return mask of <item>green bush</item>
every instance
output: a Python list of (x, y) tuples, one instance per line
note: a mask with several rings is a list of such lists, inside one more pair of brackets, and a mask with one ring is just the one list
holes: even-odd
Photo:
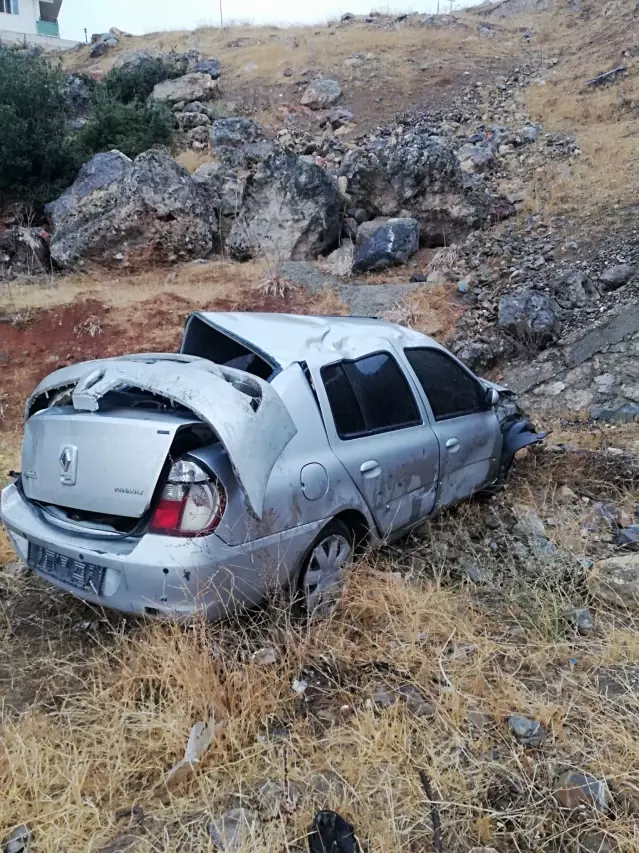
[(170, 146), (172, 142), (176, 123), (172, 112), (163, 104), (146, 103), (142, 104), (136, 101), (125, 103), (107, 97), (103, 95), (95, 100), (89, 121), (78, 133), (76, 143), (85, 160), (97, 153), (116, 149), (132, 158), (158, 144)]
[(63, 72), (40, 57), (0, 47), (0, 202), (19, 199), (29, 205), (39, 206), (59, 194), (74, 178), (78, 165), (76, 147), (67, 132), (68, 109), (64, 91), (65, 78)]
[(181, 76), (181, 72), (174, 65), (159, 58), (150, 58), (141, 61), (138, 66), (112, 69), (103, 79), (98, 87), (102, 94), (113, 100), (126, 104), (136, 101), (142, 103), (146, 101), (158, 83)]

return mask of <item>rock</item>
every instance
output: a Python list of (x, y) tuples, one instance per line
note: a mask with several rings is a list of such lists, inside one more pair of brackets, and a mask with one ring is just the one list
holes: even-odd
[(15, 828), (2, 842), (2, 853), (28, 853), (33, 839), (33, 834), (29, 827), (23, 824)]
[(304, 791), (302, 786), (292, 781), (285, 782), (265, 780), (255, 783), (251, 788), (250, 796), (254, 801), (258, 812), (263, 820), (273, 820), (284, 814), (289, 814), (296, 809), (302, 799)]
[(188, 102), (198, 101), (203, 102), (210, 101), (217, 97), (218, 91), (218, 84), (208, 74), (198, 73), (191, 73), (175, 79), (166, 80), (157, 84), (154, 88), (150, 98), (154, 100), (169, 104), (176, 104), (181, 101)]
[(118, 151), (98, 154), (83, 166), (74, 184), (58, 199), (47, 206), (46, 211), (54, 226), (54, 233), (51, 243), (51, 258), (58, 267), (70, 267), (79, 260), (92, 260), (110, 267), (117, 255), (123, 254), (129, 263), (152, 258), (165, 261), (206, 257), (213, 252), (217, 231), (217, 219), (208, 194), (165, 150), (154, 149), (140, 154), (133, 162)]
[(258, 650), (252, 656), (251, 660), (255, 663), (261, 666), (270, 666), (276, 664), (279, 659), (279, 653), (277, 649), (271, 647)]
[(607, 268), (601, 275), (600, 278), (605, 290), (610, 291), (616, 290), (630, 281), (636, 274), (637, 268), (629, 264), (621, 264)]
[(332, 272), (336, 275), (342, 276), (346, 276), (351, 274), (353, 268), (354, 250), (353, 244), (345, 241), (342, 245), (332, 252), (326, 257), (325, 262), (332, 268)]
[(513, 507), (513, 511), (517, 519), (517, 523), (514, 529), (514, 533), (520, 536), (527, 537), (538, 536), (543, 537), (546, 532), (545, 527), (541, 519), (535, 511), (530, 507), (525, 505), (518, 504)]
[(595, 627), (595, 621), (590, 611), (586, 608), (584, 609), (576, 609), (568, 613), (567, 616), (568, 621), (576, 627), (578, 631), (578, 633), (584, 636), (591, 634)]
[(495, 159), (494, 149), (488, 144), (467, 144), (461, 147), (457, 152), (457, 156), (461, 163), (462, 168), (465, 172), (474, 173), (483, 172), (494, 163)]
[(581, 836), (578, 840), (577, 849), (577, 853), (613, 853), (618, 849), (615, 840), (601, 831), (589, 832)]
[(436, 712), (434, 707), (422, 693), (417, 688), (412, 685), (402, 685), (399, 689), (399, 694), (410, 711), (418, 717), (433, 718)]
[(321, 167), (305, 162), (302, 158), (282, 153), (275, 153), (262, 162), (247, 182), (241, 212), (230, 233), (226, 246), (235, 258), (246, 259), (264, 253), (280, 260), (299, 260), (313, 258), (333, 248), (337, 243), (341, 227), (340, 213), (341, 203), (337, 187)]
[(601, 812), (607, 812), (610, 804), (610, 794), (606, 783), (598, 780), (589, 774), (576, 771), (567, 771), (559, 778), (555, 795), (559, 805), (563, 808), (573, 810), (585, 807), (589, 807)]
[(332, 79), (319, 77), (313, 80), (305, 90), (300, 101), (301, 104), (315, 110), (323, 109), (336, 103), (342, 95), (342, 91), (338, 82)]
[(22, 276), (36, 276), (50, 273), (51, 269), (48, 240), (48, 235), (40, 229), (17, 226), (0, 232), (0, 280)]
[(470, 727), (478, 732), (482, 732), (493, 727), (494, 725), (494, 721), (491, 715), (477, 710), (471, 710), (467, 712), (466, 719), (467, 722)]
[(420, 226), (416, 219), (403, 218), (389, 219), (386, 224), (377, 229), (359, 249), (353, 267), (354, 272), (365, 272), (379, 270), (398, 265), (405, 265), (410, 257), (419, 250), (419, 242)]
[(164, 59), (166, 55), (159, 51), (144, 49), (130, 49), (124, 51), (118, 55), (113, 64), (113, 68), (127, 68), (132, 70), (138, 68), (145, 63), (151, 60)]
[(372, 698), (372, 701), (375, 706), (386, 709), (391, 707), (397, 703), (398, 694), (382, 686), (376, 688)]
[(597, 299), (599, 295), (597, 290), (584, 272), (577, 270), (570, 270), (565, 273), (553, 287), (553, 292), (555, 299), (560, 306), (567, 309), (584, 307), (591, 302)]
[(69, 108), (70, 115), (74, 117), (85, 117), (89, 113), (91, 94), (95, 84), (91, 77), (82, 75), (68, 74), (63, 89), (66, 101)]
[(515, 739), (522, 745), (535, 748), (540, 747), (547, 736), (547, 731), (538, 721), (519, 715), (512, 715), (508, 721), (508, 726)]
[(619, 530), (616, 535), (615, 544), (621, 547), (630, 549), (634, 546), (639, 544), (639, 525), (631, 525)]
[(564, 502), (572, 502), (578, 500), (578, 497), (576, 493), (565, 484), (558, 489), (557, 494), (558, 499)]
[(229, 811), (219, 817), (212, 819), (208, 827), (208, 833), (218, 848), (225, 853), (247, 849), (254, 846), (257, 842), (259, 827), (259, 821), (256, 814), (244, 808), (237, 808)]
[(205, 59), (196, 62), (189, 70), (194, 73), (208, 74), (213, 80), (217, 80), (221, 75), (221, 65), (219, 61), (215, 59)]
[(498, 326), (519, 340), (522, 344), (537, 347), (542, 347), (551, 341), (558, 333), (560, 329), (560, 324), (552, 300), (544, 294), (528, 290), (524, 290), (516, 293), (504, 296), (500, 299), (498, 313)]
[(633, 553), (602, 560), (597, 563), (590, 581), (591, 592), (599, 599), (607, 603), (633, 610), (639, 610), (639, 554)]
[(347, 154), (340, 167), (340, 175), (347, 177), (349, 194), (353, 207), (365, 210), (369, 218), (384, 216), (394, 217), (409, 214), (420, 221), (422, 243), (428, 246), (445, 245), (465, 238), (469, 230), (487, 221), (490, 214), (490, 203), (484, 191), (479, 188), (465, 190), (465, 179), (458, 160), (452, 148), (448, 145), (424, 135), (408, 133), (397, 142), (385, 141), (374, 150), (355, 149)]
[(521, 131), (519, 135), (523, 144), (532, 143), (536, 141), (539, 135), (540, 131), (539, 127), (532, 125), (526, 125)]
[(462, 574), (467, 580), (476, 585), (484, 585), (490, 582), (490, 576), (486, 569), (474, 563), (464, 560), (462, 560), (459, 568)]
[(374, 233), (385, 225), (389, 221), (390, 217), (378, 217), (372, 220), (362, 222), (358, 227), (356, 241), (358, 246), (362, 246), (372, 237)]
[(264, 138), (264, 133), (260, 125), (251, 119), (240, 117), (229, 117), (214, 121), (211, 128), (211, 143), (213, 149), (229, 147), (238, 147), (259, 141)]
[(223, 162), (204, 164), (195, 171), (192, 177), (195, 182), (206, 187), (210, 194), (212, 203), (219, 215), (230, 217), (234, 217), (239, 213), (247, 177)]
[(182, 130), (186, 131), (191, 130), (197, 127), (207, 127), (211, 125), (211, 121), (207, 114), (188, 111), (184, 111), (176, 116), (178, 124)]

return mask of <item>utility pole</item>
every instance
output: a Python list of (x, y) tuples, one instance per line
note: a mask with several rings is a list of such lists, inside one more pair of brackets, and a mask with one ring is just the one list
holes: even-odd
[(220, 18), (220, 28), (222, 29), (224, 28), (223, 17), (223, 0), (219, 0)]

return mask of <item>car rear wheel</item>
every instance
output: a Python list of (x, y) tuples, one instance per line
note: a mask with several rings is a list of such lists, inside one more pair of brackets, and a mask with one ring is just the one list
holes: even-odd
[(303, 560), (299, 577), (295, 602), (295, 611), (308, 616), (324, 618), (330, 615), (335, 609), (341, 597), (343, 586), (344, 571), (352, 560), (354, 548), (354, 534), (341, 520), (332, 520), (317, 536)]

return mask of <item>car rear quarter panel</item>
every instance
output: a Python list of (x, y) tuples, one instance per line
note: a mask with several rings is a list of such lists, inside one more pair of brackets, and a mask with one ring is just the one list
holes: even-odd
[[(220, 445), (194, 454), (208, 463), (218, 474), (227, 492), (227, 507), (217, 533), (228, 544), (237, 545), (324, 519), (329, 519), (349, 509), (355, 509), (362, 513), (374, 534), (375, 528), (367, 506), (348, 473), (331, 450), (317, 402), (300, 365), (295, 363), (283, 371), (274, 379), (272, 384), (283, 400), (297, 428), (297, 435), (292, 439), (275, 464), (267, 485), (263, 516), (260, 520), (251, 512), (243, 492), (238, 485), (230, 462)], [(303, 472), (311, 464), (314, 477), (315, 493), (310, 491)], [(323, 470), (325, 474), (326, 490), (317, 487), (324, 477)], [(269, 436), (263, 436), (262, 440), (267, 441)]]

